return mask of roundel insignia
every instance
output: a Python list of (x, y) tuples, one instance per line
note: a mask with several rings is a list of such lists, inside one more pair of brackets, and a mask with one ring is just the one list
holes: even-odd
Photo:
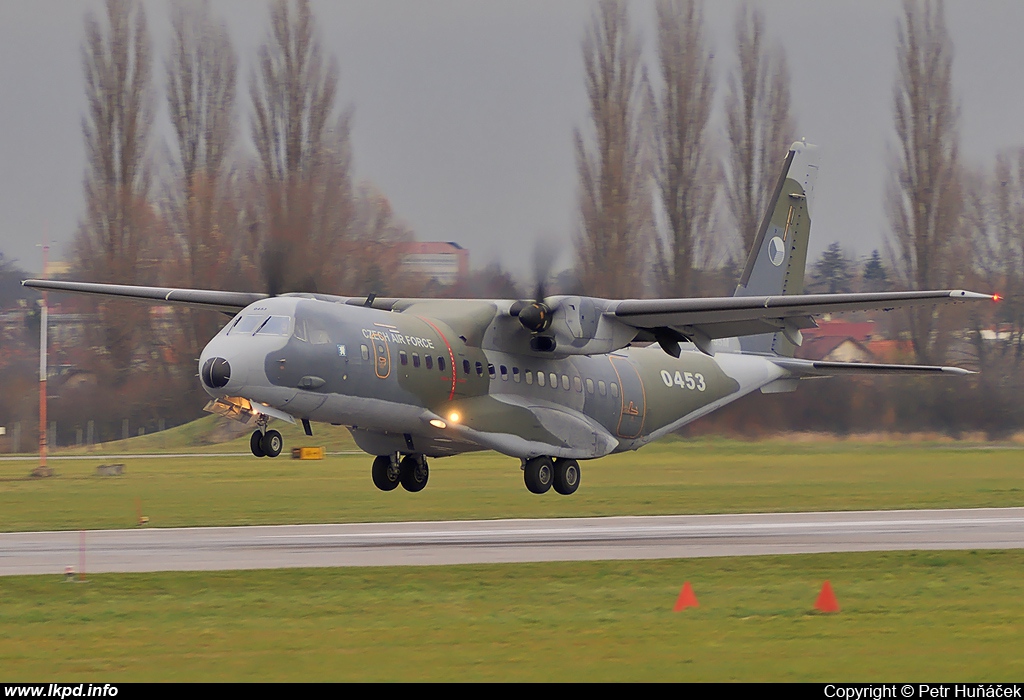
[(777, 267), (781, 265), (785, 257), (785, 245), (783, 241), (780, 237), (776, 236), (770, 240), (768, 247), (768, 256), (771, 263)]

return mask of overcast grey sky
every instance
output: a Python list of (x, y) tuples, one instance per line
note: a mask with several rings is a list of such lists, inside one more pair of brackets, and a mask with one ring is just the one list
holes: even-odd
[[(313, 2), (324, 47), (341, 63), (340, 105), (355, 108), (353, 143), (356, 177), (376, 182), (420, 240), (454, 240), (471, 249), (474, 267), (498, 258), (514, 271), (526, 270), (538, 237), (563, 240), (566, 265), (576, 218), (576, 179), (571, 130), (587, 121), (579, 43), (594, 5), (585, 0), (321, 0)], [(793, 103), (801, 134), (824, 151), (813, 222), (812, 257), (835, 239), (859, 255), (881, 246), (886, 225), (882, 205), (891, 128), (891, 99), (895, 65), (895, 27), (901, 4), (895, 0), (761, 0), (771, 36), (785, 45), (792, 76)], [(84, 104), (80, 51), (85, 11), (102, 9), (101, 0), (0, 0), (0, 251), (31, 271), (40, 268), (38, 244), (47, 232), (57, 258), (64, 254), (82, 211), (83, 146), (80, 125)], [(947, 20), (955, 46), (955, 81), (962, 109), (962, 148), (970, 162), (987, 164), (999, 149), (1024, 144), (1024, 97), (1020, 87), (1024, 53), (1024, 4), (1015, 0), (954, 0), (947, 3)], [(212, 11), (227, 21), (246, 78), (269, 23), (268, 5), (257, 0), (212, 0)], [(721, 92), (732, 62), (731, 34), (736, 1), (714, 0), (706, 7)], [(162, 87), (162, 53), (168, 41), (169, 0), (145, 0), (150, 29), (161, 55), (156, 76)], [(653, 38), (653, 1), (631, 0), (631, 14), (649, 47)], [(238, 115), (248, 142), (247, 93), (240, 92)]]

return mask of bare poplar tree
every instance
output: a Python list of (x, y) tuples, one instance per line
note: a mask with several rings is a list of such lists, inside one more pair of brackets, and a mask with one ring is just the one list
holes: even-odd
[[(978, 286), (1000, 292), (1003, 300), (986, 314), (974, 314), (975, 342), (979, 363), (988, 374), (998, 360), (1008, 363), (1003, 367), (1016, 375), (1019, 367), (1024, 361), (1024, 148), (1014, 148), (998, 153), (993, 174), (987, 176), (976, 172), (963, 174), (964, 189), (962, 221), (967, 225), (969, 236), (974, 247), (971, 256)], [(997, 324), (1000, 332), (996, 343), (982, 338), (981, 333)]]
[(325, 267), (331, 258), (333, 240), (346, 235), (352, 204), (349, 143), (350, 115), (333, 116), (339, 70), (335, 58), (324, 58), (308, 0), (274, 0), (271, 6), (271, 33), (258, 52), (258, 66), (251, 82), (252, 134), (259, 158), (266, 191), (267, 211), (263, 268), (271, 292), (281, 292), (285, 288), (316, 287), (316, 280), (326, 278)]
[(738, 64), (729, 81), (729, 91), (725, 103), (729, 154), (726, 165), (726, 192), (728, 204), (739, 236), (740, 254), (744, 256), (752, 244), (764, 214), (781, 163), (795, 137), (795, 122), (790, 105), (790, 78), (785, 54), (781, 45), (769, 45), (766, 35), (764, 13), (745, 2), (738, 11), (735, 27)]
[(626, 3), (619, 0), (601, 0), (594, 12), (582, 44), (587, 92), (593, 129), (592, 138), (585, 138), (580, 129), (575, 130), (581, 226), (575, 241), (581, 282), (587, 294), (613, 298), (622, 298), (639, 295), (643, 288), (641, 271), (650, 243), (646, 235), (650, 225), (651, 209), (644, 158), (642, 114), (643, 77), (640, 42), (630, 25)]
[[(84, 278), (105, 282), (149, 282), (155, 271), (151, 236), (157, 226), (149, 203), (151, 176), (148, 153), (153, 112), (153, 100), (151, 84), (152, 56), (143, 6), (133, 0), (106, 0), (104, 24), (92, 12), (86, 15), (82, 58), (86, 84), (87, 110), (81, 124), (86, 144), (87, 166), (84, 182), (86, 214), (77, 231), (74, 243), (76, 264)], [(123, 378), (128, 372), (148, 322), (146, 310), (130, 303), (106, 302), (99, 305), (104, 343), (116, 371)]]
[[(166, 63), (167, 96), (169, 112), (175, 136), (175, 170), (167, 201), (167, 220), (176, 243), (171, 276), (173, 283), (191, 287), (225, 287), (237, 281), (237, 266), (240, 258), (254, 253), (241, 247), (235, 224), (237, 217), (227, 192), (228, 158), (235, 134), (234, 108), (237, 78), (237, 61), (224, 21), (211, 16), (208, 2), (173, 5), (170, 55)], [(219, 319), (184, 308), (178, 316), (186, 343), (184, 362), (191, 362), (218, 327)]]
[(717, 189), (716, 163), (710, 152), (708, 123), (714, 98), (713, 55), (706, 41), (701, 0), (659, 0), (657, 5), (658, 57), (662, 81), (662, 94), (656, 115), (657, 184), (668, 230), (666, 235), (655, 238), (661, 290), (664, 295), (683, 297), (696, 295), (695, 268), (709, 261), (701, 258), (701, 252), (707, 253), (708, 235)]
[[(896, 135), (892, 182), (888, 189), (887, 212), (891, 228), (888, 243), (895, 273), (910, 289), (935, 289), (950, 282), (955, 272), (953, 250), (962, 204), (958, 158), (958, 109), (954, 99), (952, 84), (953, 45), (945, 26), (943, 6), (940, 2), (904, 0), (902, 17), (897, 28), (897, 54), (898, 74), (894, 89), (894, 124)], [(911, 340), (918, 360), (927, 363), (939, 360), (940, 338), (937, 332), (937, 312), (930, 308), (908, 311)]]

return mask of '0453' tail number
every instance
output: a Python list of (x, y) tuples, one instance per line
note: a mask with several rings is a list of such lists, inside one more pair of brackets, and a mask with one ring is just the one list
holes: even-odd
[(660, 374), (666, 386), (669, 387), (676, 386), (690, 390), (694, 390), (703, 392), (707, 389), (704, 376), (700, 373), (683, 372), (677, 371), (673, 374), (666, 370), (662, 370)]

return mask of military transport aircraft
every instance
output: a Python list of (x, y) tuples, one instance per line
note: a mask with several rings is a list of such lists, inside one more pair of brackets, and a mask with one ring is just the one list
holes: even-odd
[(233, 319), (206, 345), (198, 364), (203, 388), (213, 397), (205, 409), (252, 425), (251, 447), (253, 455), (275, 457), (283, 450), (280, 432), (268, 428), (269, 420), (300, 421), (309, 436), (312, 421), (348, 426), (359, 448), (374, 456), (371, 479), (380, 490), (421, 491), (428, 481), (428, 458), (489, 449), (520, 459), (527, 489), (572, 494), (580, 486), (580, 461), (636, 449), (753, 391), (791, 392), (802, 379), (856, 373), (968, 374), (952, 367), (844, 363), (795, 359), (802, 330), (816, 326), (812, 316), (827, 313), (997, 299), (990, 295), (958, 290), (804, 295), (803, 284), (817, 164), (815, 148), (799, 141), (790, 150), (733, 297), (610, 300), (561, 294), (531, 301), (345, 297), (308, 293), (266, 294), (37, 280), (23, 282), (32, 288), (129, 298), (231, 313)]

